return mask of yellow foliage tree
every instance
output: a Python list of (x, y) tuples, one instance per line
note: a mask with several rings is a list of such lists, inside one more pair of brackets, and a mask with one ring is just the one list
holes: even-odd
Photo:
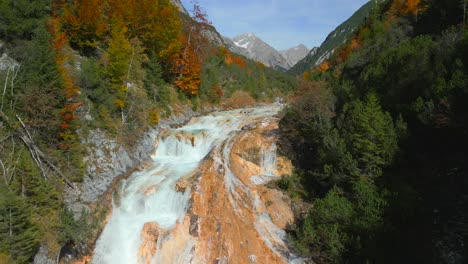
[(102, 63), (104, 66), (104, 73), (109, 79), (111, 83), (108, 89), (111, 94), (115, 97), (114, 101), (117, 107), (122, 111), (127, 104), (128, 88), (129, 87), (144, 77), (139, 73), (143, 72), (141, 64), (147, 62), (148, 58), (143, 54), (144, 50), (137, 38), (129, 40), (127, 36), (128, 28), (125, 26), (117, 24), (113, 26), (111, 38), (109, 40), (108, 47), (102, 57)]

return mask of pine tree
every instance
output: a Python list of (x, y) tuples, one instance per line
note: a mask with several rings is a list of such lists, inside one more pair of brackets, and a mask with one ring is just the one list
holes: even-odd
[(388, 112), (383, 112), (377, 98), (374, 94), (369, 94), (364, 102), (357, 100), (345, 108), (345, 113), (341, 118), (342, 121), (341, 128), (350, 148), (352, 154), (358, 160), (360, 168), (363, 174), (372, 177), (381, 176), (381, 171), (383, 166), (390, 164), (397, 149), (397, 136), (391, 116)]
[(33, 1), (27, 0), (2, 0), (0, 3), (0, 39), (10, 41), (17, 38), (30, 40), (34, 34), (33, 32), (44, 23), (51, 10), (51, 0), (37, 0)]
[(0, 186), (0, 252), (8, 252), (15, 261), (19, 263), (26, 263), (30, 262), (39, 245), (39, 233), (38, 229), (31, 221), (31, 209), (27, 202), (24, 198), (17, 196), (5, 187)]
[(144, 85), (149, 97), (163, 104), (169, 104), (169, 92), (167, 88), (166, 89), (166, 84), (163, 78), (163, 70), (161, 65), (157, 58), (157, 57), (154, 51), (149, 55), (149, 61), (146, 68), (147, 74), (146, 72), (146, 77), (144, 81)]
[(354, 212), (351, 202), (343, 195), (341, 190), (335, 187), (322, 199), (315, 200), (314, 207), (307, 216), (302, 226), (298, 232), (298, 238), (297, 245), (300, 250), (304, 253), (312, 254), (327, 259), (326, 263), (340, 263), (341, 256), (344, 252), (347, 241), (347, 237), (344, 229), (351, 223)]

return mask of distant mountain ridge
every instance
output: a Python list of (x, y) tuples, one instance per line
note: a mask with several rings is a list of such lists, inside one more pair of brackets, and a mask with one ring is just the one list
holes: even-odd
[(380, 0), (371, 0), (354, 13), (351, 17), (341, 24), (327, 36), (326, 40), (323, 42), (319, 48), (312, 49), (307, 56), (306, 56), (288, 71), (295, 74), (301, 74), (306, 71), (310, 70), (316, 66), (320, 65), (324, 61), (330, 57), (335, 49), (344, 43), (365, 20), (368, 17), (372, 10)]
[(245, 56), (251, 59), (262, 63), (269, 67), (282, 71), (287, 71), (291, 67), (283, 56), (275, 49), (262, 40), (258, 37), (252, 33), (247, 33), (234, 37), (232, 40), (234, 44), (237, 48), (234, 52), (238, 51), (240, 54)]
[[(218, 32), (215, 27), (211, 26), (204, 31), (204, 35), (209, 39), (210, 43), (216, 46), (226, 46), (230, 51), (244, 56), (255, 61), (260, 62), (271, 68), (284, 72), (287, 71), (308, 54), (309, 50), (305, 45), (301, 44), (295, 47), (281, 51), (280, 52), (252, 33), (247, 33), (237, 36), (232, 39), (228, 37), (222, 37)], [(172, 4), (178, 8), (180, 13), (181, 13), (186, 17), (190, 16), (187, 10), (183, 5), (180, 0), (170, 0)]]
[(297, 46), (289, 49), (280, 51), (280, 53), (287, 61), (291, 67), (292, 67), (309, 53), (309, 50), (305, 45), (301, 44)]
[(262, 63), (269, 67), (282, 71), (287, 71), (298, 61), (307, 55), (309, 50), (305, 45), (301, 44), (296, 47), (286, 50), (280, 52), (252, 33), (245, 33), (233, 38), (223, 37), (226, 47), (232, 52), (240, 54), (248, 58)]

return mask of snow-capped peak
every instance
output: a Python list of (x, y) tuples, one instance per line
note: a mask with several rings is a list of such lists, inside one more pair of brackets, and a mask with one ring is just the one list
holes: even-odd
[(234, 44), (239, 47), (247, 49), (250, 43), (251, 42), (244, 39), (241, 40), (236, 42), (235, 40), (234, 43)]

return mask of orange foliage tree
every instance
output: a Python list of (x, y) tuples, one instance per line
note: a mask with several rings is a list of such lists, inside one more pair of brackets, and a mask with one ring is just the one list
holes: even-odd
[(177, 78), (175, 82), (176, 86), (185, 92), (191, 95), (195, 95), (198, 94), (199, 89), (201, 82), (201, 64), (198, 57), (195, 53), (193, 46), (187, 43), (187, 40), (185, 40), (185, 47), (183, 52), (174, 57), (173, 62), (173, 73), (177, 74)]
[(425, 0), (393, 0), (389, 10), (389, 15), (388, 19), (393, 20), (398, 17), (409, 15), (413, 15), (417, 19), (419, 14), (427, 10), (428, 5), (427, 4)]
[(328, 62), (329, 61), (324, 61), (324, 62), (319, 65), (319, 66), (314, 69), (314, 72), (318, 72), (322, 73), (327, 71), (328, 69), (329, 71), (330, 66)]
[(70, 41), (72, 44), (84, 49), (91, 48), (95, 48), (106, 32), (107, 28), (107, 24), (103, 15), (105, 1), (101, 0), (74, 0), (72, 4), (68, 4), (64, 10), (63, 18), (67, 33), (70, 37)]
[(73, 2), (64, 5), (64, 9), (62, 19), (67, 33), (70, 37), (70, 42), (85, 51), (96, 48), (106, 35), (110, 34), (114, 24), (119, 24), (128, 28), (128, 34), (130, 38), (136, 38), (140, 39), (148, 50), (156, 53), (161, 60), (167, 60), (180, 49), (180, 36), (182, 23), (179, 16), (178, 9), (167, 0), (73, 0)]
[(207, 29), (207, 27), (210, 23), (207, 18), (206, 14), (199, 5), (195, 2), (192, 12), (192, 19), (186, 34), (183, 38), (183, 44), (180, 53), (173, 57), (172, 70), (177, 77), (175, 83), (178, 88), (191, 95), (195, 95), (198, 94), (201, 83), (201, 69), (204, 55), (203, 52), (203, 48), (206, 47), (208, 42), (204, 34)]
[(225, 63), (228, 65), (234, 64), (244, 69), (246, 68), (246, 61), (240, 56), (235, 56), (230, 53), (227, 49), (223, 47), (222, 50), (222, 54), (224, 55)]
[(52, 36), (52, 44), (55, 54), (55, 60), (57, 64), (59, 73), (63, 81), (63, 90), (66, 100), (64, 107), (60, 113), (62, 120), (60, 126), (60, 132), (59, 137), (62, 141), (59, 146), (62, 149), (68, 149), (70, 146), (66, 143), (76, 139), (76, 129), (78, 129), (78, 124), (77, 120), (76, 109), (82, 105), (82, 103), (77, 101), (77, 96), (79, 93), (79, 89), (74, 84), (70, 71), (70, 67), (69, 63), (70, 59), (66, 51), (66, 46), (69, 40), (67, 35), (63, 31), (61, 21), (54, 16), (49, 22), (49, 31)]

